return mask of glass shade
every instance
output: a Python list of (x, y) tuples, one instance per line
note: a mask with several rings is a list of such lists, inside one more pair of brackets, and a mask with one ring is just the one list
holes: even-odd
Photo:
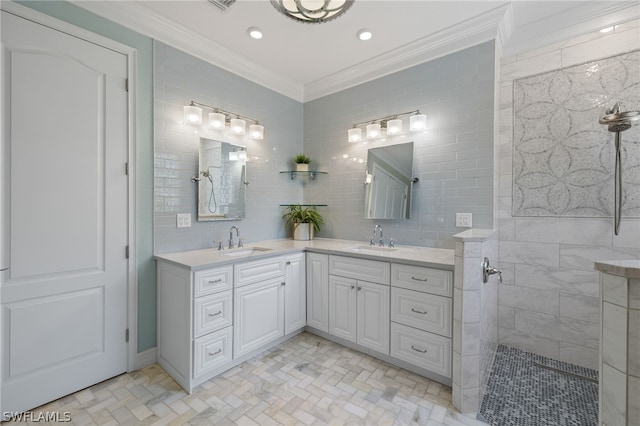
[(264, 128), (262, 125), (258, 124), (253, 124), (249, 126), (249, 134), (251, 138), (261, 140), (264, 138)]
[(237, 135), (244, 135), (246, 131), (246, 121), (240, 118), (235, 118), (230, 120), (230, 124), (231, 132)]
[(226, 116), (224, 114), (218, 113), (209, 113), (208, 117), (209, 119), (209, 126), (216, 129), (221, 129), (225, 127)]
[(378, 123), (373, 123), (366, 126), (366, 135), (367, 139), (373, 139), (381, 136), (381, 125)]
[(191, 105), (184, 107), (184, 124), (202, 124), (202, 109), (199, 107)]
[(410, 116), (410, 131), (418, 131), (425, 130), (427, 127), (427, 119), (426, 115), (418, 113), (418, 114)]
[(355, 127), (353, 128), (348, 130), (348, 141), (351, 142), (358, 142), (362, 140), (362, 129), (360, 128)]
[(401, 119), (394, 119), (387, 121), (387, 135), (396, 135), (402, 133), (402, 127), (403, 127)]

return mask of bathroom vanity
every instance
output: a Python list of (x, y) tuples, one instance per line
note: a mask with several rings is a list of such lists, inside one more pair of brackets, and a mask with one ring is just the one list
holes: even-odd
[(328, 239), (316, 239), (311, 241), (277, 240), (257, 243), (251, 247), (229, 250), (204, 249), (156, 256), (158, 263), (158, 363), (188, 392), (209, 379), (305, 330), (446, 384), (451, 385), (452, 332), (453, 250), (412, 247), (392, 249), (366, 246), (360, 242)]

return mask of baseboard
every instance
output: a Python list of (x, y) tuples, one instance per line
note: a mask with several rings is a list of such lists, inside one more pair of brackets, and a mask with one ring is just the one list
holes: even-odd
[(157, 349), (158, 348), (154, 347), (149, 349), (142, 352), (137, 353), (134, 363), (134, 370), (142, 369), (156, 363), (157, 361)]

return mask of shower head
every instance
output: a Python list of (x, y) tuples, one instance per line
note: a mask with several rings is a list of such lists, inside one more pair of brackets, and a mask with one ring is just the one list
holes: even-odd
[(633, 122), (640, 119), (640, 111), (627, 111), (621, 112), (622, 106), (621, 102), (617, 102), (611, 109), (607, 110), (604, 116), (600, 118), (599, 123), (608, 126), (608, 131), (613, 132), (621, 132), (627, 130), (634, 124)]

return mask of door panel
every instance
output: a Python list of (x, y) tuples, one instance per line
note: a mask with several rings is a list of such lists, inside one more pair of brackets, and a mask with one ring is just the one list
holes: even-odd
[(330, 275), (329, 278), (329, 333), (336, 336), (340, 337), (356, 343), (356, 280), (347, 278)]
[(128, 146), (127, 99), (125, 84), (127, 73), (127, 56), (95, 44), (2, 11), (3, 133), (1, 167), (8, 179), (3, 183), (0, 201), (4, 221), (1, 241), (4, 258), (9, 258), (9, 270), (2, 275), (0, 298), (2, 305), (2, 411), (26, 410), (126, 371), (127, 260), (124, 252), (127, 242), (128, 188), (125, 167)]
[(389, 317), (390, 287), (388, 286), (360, 281), (357, 281), (357, 343), (385, 354), (389, 354)]

